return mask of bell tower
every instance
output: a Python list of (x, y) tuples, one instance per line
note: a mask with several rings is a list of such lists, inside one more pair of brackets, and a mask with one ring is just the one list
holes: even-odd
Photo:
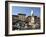
[(31, 23), (33, 26), (34, 22), (34, 14), (32, 9), (31, 16)]
[(33, 10), (32, 9), (31, 16), (31, 24), (32, 28), (35, 28), (35, 22)]

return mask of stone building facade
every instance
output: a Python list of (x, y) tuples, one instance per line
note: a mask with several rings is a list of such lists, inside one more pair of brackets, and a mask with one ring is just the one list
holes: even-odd
[(40, 17), (34, 16), (34, 14), (31, 15), (33, 16), (27, 16), (26, 18), (26, 14), (19, 14), (17, 15), (12, 15), (12, 18), (13, 30), (16, 29), (21, 30), (32, 29), (39, 29), (40, 27)]

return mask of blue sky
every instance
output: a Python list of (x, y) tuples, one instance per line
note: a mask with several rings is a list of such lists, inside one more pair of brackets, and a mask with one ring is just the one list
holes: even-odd
[(31, 16), (31, 11), (33, 10), (34, 15), (36, 16), (40, 16), (40, 8), (38, 7), (24, 7), (16, 6), (12, 6), (12, 15), (17, 15), (19, 13), (26, 14), (26, 16)]

